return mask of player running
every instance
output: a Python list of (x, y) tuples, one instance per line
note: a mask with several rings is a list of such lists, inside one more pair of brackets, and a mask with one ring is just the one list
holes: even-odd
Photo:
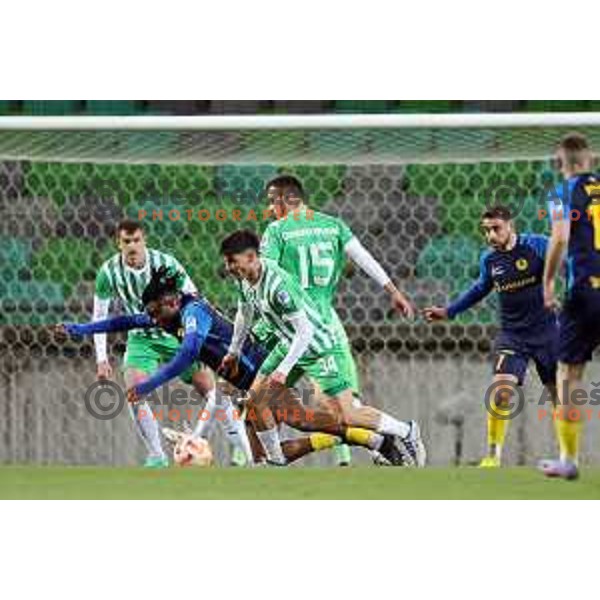
[[(402, 315), (412, 318), (414, 313), (411, 303), (396, 287), (386, 272), (341, 219), (309, 209), (305, 203), (305, 195), (302, 184), (295, 176), (281, 175), (266, 183), (266, 191), (270, 207), (278, 218), (265, 229), (260, 248), (261, 256), (274, 261), (283, 269), (294, 276), (313, 302), (323, 323), (329, 326), (335, 334), (338, 348), (338, 368), (349, 384), (355, 402), (360, 400), (360, 386), (357, 369), (346, 332), (333, 305), (342, 272), (348, 258), (361, 268), (389, 294), (392, 307)], [(350, 464), (351, 454), (347, 446), (340, 446), (335, 449), (338, 465)]]
[[(258, 371), (269, 353), (249, 338), (240, 346), (235, 364), (224, 365), (224, 360), (232, 343), (233, 325), (203, 298), (181, 292), (180, 274), (171, 275), (164, 266), (154, 273), (142, 296), (146, 312), (112, 318), (85, 324), (64, 324), (55, 327), (58, 334), (84, 335), (136, 329), (149, 330), (159, 325), (164, 331), (177, 337), (181, 343), (175, 356), (147, 379), (130, 386), (127, 394), (129, 402), (138, 403), (143, 396), (152, 392), (168, 381), (179, 376), (198, 360), (215, 370), (221, 370), (225, 380), (242, 390), (249, 390)], [(277, 408), (290, 408), (290, 417), (285, 410), (284, 422), (296, 428), (312, 431), (326, 431), (332, 435), (320, 433), (293, 444), (284, 444), (283, 449), (285, 460), (275, 462), (282, 465), (288, 460), (295, 459), (307, 452), (333, 447), (343, 440), (379, 450), (391, 464), (402, 464), (402, 456), (390, 437), (356, 427), (343, 426), (329, 407), (322, 405), (311, 411), (311, 417), (307, 418), (308, 410), (290, 395), (286, 395), (283, 404), (279, 401)], [(265, 395), (260, 400), (266, 399), (274, 407), (271, 396)], [(261, 416), (257, 408), (256, 421), (260, 420)], [(251, 411), (258, 407), (249, 402)]]
[(564, 304), (559, 314), (558, 370), (557, 384), (561, 412), (555, 420), (560, 448), (560, 459), (542, 461), (539, 466), (547, 476), (574, 479), (578, 477), (578, 456), (581, 431), (581, 408), (576, 405), (572, 411), (571, 395), (583, 387), (583, 377), (586, 363), (591, 360), (593, 351), (600, 343), (600, 175), (593, 172), (593, 156), (585, 136), (576, 133), (565, 136), (559, 143), (556, 154), (556, 162), (564, 181), (556, 187), (548, 202), (548, 212), (553, 226), (544, 276), (544, 300), (548, 310), (557, 308), (555, 293), (555, 280), (565, 252), (567, 259), (567, 277)]
[(387, 414), (370, 407), (353, 404), (351, 386), (341, 366), (344, 356), (332, 331), (324, 323), (313, 302), (294, 277), (274, 263), (259, 256), (259, 237), (251, 231), (237, 231), (223, 240), (221, 250), (228, 272), (239, 280), (240, 297), (231, 347), (223, 362), (223, 367), (234, 367), (256, 314), (263, 318), (275, 332), (278, 342), (262, 364), (252, 385), (251, 396), (257, 405), (257, 411), (266, 416), (257, 423), (257, 434), (269, 460), (275, 463), (283, 463), (278, 431), (265, 399), (270, 390), (293, 387), (302, 375), (306, 375), (318, 384), (317, 399), (337, 408), (341, 425), (350, 427), (346, 437), (351, 442), (362, 443), (361, 435), (354, 437), (354, 425), (381, 434), (395, 436), (407, 450), (412, 463), (422, 467), (425, 462), (425, 450), (416, 421), (402, 422)]
[[(138, 221), (126, 219), (117, 224), (116, 233), (119, 252), (105, 262), (97, 273), (94, 299), (93, 320), (101, 320), (107, 318), (112, 300), (119, 300), (125, 315), (134, 315), (143, 311), (142, 293), (150, 281), (152, 270), (163, 266), (171, 268), (178, 274), (182, 292), (189, 294), (197, 293), (196, 287), (180, 263), (170, 255), (147, 247), (143, 228)], [(156, 327), (130, 329), (124, 360), (124, 376), (127, 387), (142, 383), (161, 364), (169, 361), (178, 351), (179, 343), (176, 337)], [(146, 447), (148, 454), (144, 464), (148, 467), (168, 467), (168, 460), (162, 446), (158, 421), (154, 417), (146, 401), (131, 405), (131, 413), (137, 430)], [(190, 364), (189, 369), (180, 374), (182, 381), (193, 385), (199, 393), (207, 398), (206, 411), (212, 416), (216, 411), (216, 391), (214, 378), (210, 372), (196, 364)], [(230, 442), (247, 455), (248, 441), (244, 440), (245, 430), (238, 422), (231, 419), (234, 408), (225, 396), (221, 407), (227, 416), (221, 423)], [(100, 333), (94, 336), (98, 380), (112, 377), (112, 368), (107, 356), (106, 334)], [(211, 423), (209, 419), (199, 424), (198, 435), (204, 436)]]
[(481, 462), (481, 467), (499, 467), (510, 413), (509, 403), (513, 394), (513, 386), (523, 384), (529, 361), (533, 359), (541, 382), (547, 389), (550, 398), (555, 401), (557, 325), (554, 313), (544, 306), (542, 281), (548, 240), (545, 236), (532, 234), (517, 234), (509, 208), (502, 206), (495, 206), (483, 212), (481, 220), (481, 227), (490, 248), (482, 253), (480, 261), (480, 274), (478, 280), (465, 292), (446, 307), (426, 307), (423, 312), (428, 321), (452, 319), (476, 304), (494, 290), (499, 294), (500, 329), (495, 342), (493, 365), (493, 389), (487, 416), (487, 455)]

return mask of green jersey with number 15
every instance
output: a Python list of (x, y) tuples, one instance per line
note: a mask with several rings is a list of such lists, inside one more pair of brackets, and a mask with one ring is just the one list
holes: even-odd
[(349, 240), (354, 237), (350, 229), (341, 219), (305, 208), (299, 211), (289, 213), (285, 219), (279, 219), (268, 226), (263, 236), (261, 244), (261, 256), (276, 263), (287, 272), (294, 276), (313, 301), (324, 319), (331, 319), (336, 290), (346, 261), (344, 249)]

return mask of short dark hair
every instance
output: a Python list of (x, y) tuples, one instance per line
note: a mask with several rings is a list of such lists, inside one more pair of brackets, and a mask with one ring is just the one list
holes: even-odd
[(577, 132), (572, 132), (567, 134), (562, 137), (559, 143), (559, 148), (560, 148), (568, 152), (579, 152), (585, 150), (589, 150), (589, 146), (587, 138), (584, 134)]
[(122, 230), (132, 235), (134, 232), (139, 230), (143, 232), (144, 228), (140, 222), (134, 219), (129, 218), (125, 218), (118, 222), (115, 231), (115, 235), (119, 236)]
[(590, 147), (587, 138), (584, 134), (577, 132), (573, 132), (563, 136), (558, 145), (558, 149), (562, 149), (564, 153), (564, 159), (569, 167), (580, 164), (585, 159), (585, 155), (590, 152)]
[(145, 307), (152, 301), (160, 300), (163, 297), (170, 294), (175, 294), (179, 292), (180, 288), (182, 274), (164, 265), (157, 269), (153, 269), (151, 273), (151, 277), (149, 282), (142, 294), (142, 302)]
[(304, 199), (305, 195), (303, 186), (300, 180), (296, 177), (290, 174), (282, 174), (271, 179), (265, 186), (265, 193), (271, 187), (281, 188), (288, 192), (291, 192), (297, 196)]
[(481, 216), (481, 220), (488, 219), (500, 219), (506, 221), (512, 220), (513, 216), (511, 211), (509, 207), (502, 205), (497, 205), (486, 208)]
[(231, 234), (224, 239), (221, 244), (221, 255), (227, 255), (236, 254), (251, 250), (259, 251), (260, 243), (260, 238), (256, 233), (250, 230), (240, 230)]

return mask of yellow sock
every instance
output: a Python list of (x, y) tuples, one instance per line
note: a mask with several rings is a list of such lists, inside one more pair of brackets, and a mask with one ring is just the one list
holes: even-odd
[[(501, 457), (501, 452), (504, 445), (509, 419), (502, 419), (488, 412), (487, 421), (487, 433), (488, 451), (500, 460)], [(510, 414), (510, 411), (497, 406), (494, 401), (491, 404), (492, 411), (501, 416)]]
[(345, 435), (347, 442), (358, 445), (365, 446), (369, 448), (373, 448), (375, 434), (372, 431), (361, 428), (353, 427), (349, 427), (346, 431), (346, 435)]
[(340, 443), (340, 441), (338, 437), (332, 435), (321, 433), (314, 433), (309, 436), (311, 445), (314, 451), (318, 451), (334, 447)]
[(560, 450), (560, 456), (561, 460), (577, 463), (579, 448), (579, 441), (581, 433), (582, 425), (581, 421), (570, 421), (563, 418), (556, 418), (555, 422), (556, 432), (558, 438)]

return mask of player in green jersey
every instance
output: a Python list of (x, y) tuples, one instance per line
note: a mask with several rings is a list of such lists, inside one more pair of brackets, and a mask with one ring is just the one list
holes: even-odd
[[(341, 275), (348, 259), (360, 267), (389, 294), (392, 307), (402, 315), (413, 318), (414, 310), (410, 301), (399, 291), (383, 268), (364, 247), (344, 222), (339, 218), (309, 209), (305, 203), (305, 195), (302, 184), (296, 177), (289, 175), (279, 175), (266, 184), (266, 193), (270, 207), (277, 219), (266, 228), (261, 245), (261, 256), (273, 260), (286, 271), (295, 276), (314, 303), (324, 323), (328, 324), (334, 331), (339, 349), (341, 371), (350, 383), (355, 400), (360, 400), (360, 384), (356, 366), (345, 330), (334, 307), (335, 298)], [(346, 446), (340, 446), (334, 449), (339, 464), (344, 465), (350, 462), (350, 449)]]
[[(252, 231), (237, 231), (223, 240), (221, 249), (228, 272), (238, 279), (240, 286), (240, 297), (230, 349), (221, 366), (226, 369), (235, 368), (239, 354), (257, 312), (270, 326), (279, 340), (263, 363), (250, 391), (249, 399), (258, 417), (256, 424), (257, 435), (269, 460), (277, 464), (285, 463), (274, 418), (270, 412), (269, 397), (274, 392), (293, 386), (305, 374), (318, 384), (317, 403), (333, 407), (340, 424), (350, 428), (346, 440), (378, 450), (386, 436), (395, 436), (401, 443), (412, 463), (419, 466), (425, 465), (425, 451), (417, 422), (401, 422), (389, 415), (370, 407), (354, 404), (351, 387), (341, 366), (343, 358), (334, 333), (323, 319), (314, 302), (300, 286), (298, 280), (272, 261), (259, 257), (259, 238)], [(360, 439), (354, 437), (354, 427), (361, 428)]]
[[(143, 229), (138, 221), (126, 219), (118, 223), (116, 233), (119, 252), (104, 262), (97, 273), (95, 290), (93, 320), (101, 320), (107, 318), (112, 300), (118, 300), (125, 314), (134, 314), (143, 312), (142, 294), (150, 279), (152, 270), (164, 265), (180, 275), (181, 291), (190, 294), (197, 293), (196, 287), (180, 263), (170, 255), (147, 247)], [(175, 337), (158, 328), (131, 330), (128, 335), (124, 366), (125, 381), (128, 388), (144, 380), (162, 364), (169, 361), (177, 352), (180, 344)], [(217, 400), (214, 377), (210, 371), (196, 365), (183, 375), (182, 380), (193, 385), (196, 391), (207, 398), (205, 410), (211, 416), (216, 414), (216, 402), (221, 402), (220, 408), (231, 417), (221, 421), (225, 432), (230, 442), (251, 460), (250, 450), (245, 431), (235, 416), (235, 410), (228, 398), (221, 394)], [(154, 417), (146, 401), (132, 405), (132, 414), (136, 428), (146, 447), (148, 453), (145, 465), (151, 467), (168, 466), (168, 461), (162, 446), (158, 421)], [(95, 334), (94, 339), (96, 354), (98, 380), (112, 377), (112, 368), (108, 359), (106, 345), (106, 334)], [(214, 419), (200, 420), (193, 434), (198, 437), (205, 437)]]

